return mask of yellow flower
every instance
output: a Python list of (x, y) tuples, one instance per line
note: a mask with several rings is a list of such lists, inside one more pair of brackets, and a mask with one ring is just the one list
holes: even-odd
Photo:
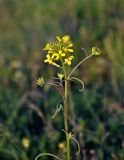
[(48, 42), (43, 50), (51, 50), (50, 44)]
[(10, 65), (11, 67), (17, 69), (15, 68), (20, 68), (21, 66), (21, 62), (19, 61), (14, 60), (12, 61), (11, 61)]
[(38, 86), (43, 87), (44, 83), (44, 81), (43, 77), (36, 79), (36, 82), (35, 82)]
[(66, 59), (65, 60), (65, 64), (71, 65), (71, 62), (74, 58), (74, 56), (71, 56)]
[(92, 49), (92, 55), (100, 55), (101, 54), (101, 50), (95, 46), (93, 46)]
[(58, 53), (54, 53), (52, 56), (52, 59), (58, 60), (59, 58), (60, 57)]
[(48, 53), (46, 57), (47, 59), (44, 60), (44, 62), (48, 62), (50, 65), (52, 63), (52, 59)]
[(59, 50), (59, 54), (61, 57), (65, 57), (66, 54), (61, 50)]
[[(67, 63), (65, 64), (71, 65), (71, 64), (70, 60), (71, 62), (73, 58), (70, 58), (68, 59), (69, 55), (71, 57), (70, 54), (72, 54), (73, 50), (73, 48), (72, 50), (73, 45), (70, 39), (70, 36), (66, 35), (67, 36), (59, 37), (61, 36), (56, 36), (56, 39), (58, 39), (54, 42), (47, 43), (44, 49), (43, 50), (47, 51), (46, 60), (45, 58), (44, 62), (47, 63), (51, 64), (57, 67), (59, 67), (61, 66), (57, 63), (60, 62), (61, 62), (61, 64), (65, 62)], [(68, 63), (67, 61), (68, 60)]]
[(29, 148), (30, 142), (28, 138), (23, 138), (22, 140), (22, 144), (25, 148)]

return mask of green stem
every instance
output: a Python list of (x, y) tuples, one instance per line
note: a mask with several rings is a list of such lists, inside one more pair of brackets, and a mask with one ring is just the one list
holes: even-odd
[(63, 68), (65, 79), (64, 94), (64, 125), (66, 137), (66, 141), (67, 155), (67, 160), (70, 160), (70, 148), (69, 137), (68, 122), (68, 109), (67, 105), (68, 95), (68, 83), (66, 69), (63, 63)]
[(69, 75), (67, 75), (66, 69), (64, 64), (62, 60), (61, 59), (62, 65), (62, 67), (64, 72), (65, 80), (65, 84), (64, 89), (65, 87), (64, 94), (64, 125), (66, 136), (66, 141), (67, 155), (67, 160), (70, 160), (70, 145), (69, 138), (68, 123), (68, 109), (67, 105), (68, 91), (68, 81), (70, 77), (73, 73), (85, 60), (89, 59), (92, 55), (87, 56), (85, 59), (84, 59), (79, 62), (79, 64), (74, 67), (74, 70), (73, 68)]
[(69, 134), (68, 131), (69, 133), (68, 128), (68, 112), (67, 103), (68, 89), (68, 82), (66, 78), (68, 77), (66, 75), (65, 77), (65, 86), (64, 99), (64, 123), (66, 134), (66, 138), (67, 152), (67, 160), (70, 160), (70, 149), (69, 138)]

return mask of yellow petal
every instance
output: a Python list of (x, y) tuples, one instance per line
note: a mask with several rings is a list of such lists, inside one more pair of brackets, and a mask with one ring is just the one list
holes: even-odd
[(60, 43), (61, 39), (60, 36), (56, 36), (56, 38)]
[(74, 59), (74, 56), (71, 56), (67, 59), (72, 60)]
[(72, 47), (74, 45), (72, 43), (68, 45), (68, 47)]
[(68, 35), (66, 35), (62, 37), (63, 43), (68, 43), (70, 40), (70, 36)]
[(68, 49), (69, 52), (73, 52), (73, 49)]
[(62, 53), (61, 56), (64, 57), (65, 57), (65, 53)]
[(60, 65), (56, 64), (58, 63), (52, 62), (51, 64), (57, 67), (60, 67)]
[(55, 53), (52, 55), (52, 59), (58, 60), (59, 58), (59, 54)]
[(50, 59), (50, 55), (48, 53), (46, 57), (48, 58), (46, 59)]
[(45, 59), (44, 62), (48, 62), (48, 59)]
[(67, 59), (65, 59), (65, 64), (71, 65), (71, 61)]

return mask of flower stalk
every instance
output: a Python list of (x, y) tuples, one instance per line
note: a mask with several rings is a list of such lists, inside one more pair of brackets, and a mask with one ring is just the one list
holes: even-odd
[[(57, 76), (59, 77), (52, 77), (54, 78), (54, 82), (49, 82), (47, 83), (56, 86), (62, 87), (64, 90), (61, 95), (63, 100), (64, 106), (63, 108), (62, 105), (60, 105), (59, 109), (57, 106), (57, 109), (55, 113), (52, 117), (53, 119), (62, 108), (64, 109), (64, 129), (62, 129), (64, 132), (66, 136), (66, 160), (70, 160), (71, 158), (70, 144), (70, 140), (72, 140), (76, 142), (78, 148), (78, 152), (75, 154), (79, 154), (80, 152), (80, 146), (78, 142), (71, 133), (70, 131), (69, 133), (68, 114), (68, 89), (69, 81), (75, 81), (81, 84), (82, 88), (78, 91), (83, 91), (84, 89), (84, 83), (79, 78), (75, 77), (72, 76), (74, 71), (79, 67), (82, 63), (90, 58), (95, 55), (96, 56), (101, 54), (101, 53), (100, 49), (96, 47), (92, 47), (91, 54), (85, 58), (80, 61), (71, 71), (68, 75), (68, 69), (67, 67), (71, 65), (73, 60), (74, 60), (73, 51), (73, 45), (70, 39), (70, 36), (66, 35), (62, 37), (58, 36), (56, 36), (56, 41), (54, 42), (47, 43), (44, 49), (46, 52), (47, 50), (46, 60), (45, 58), (44, 62), (54, 66), (60, 69), (62, 69), (63, 73), (57, 73)], [(34, 159), (36, 160), (43, 156), (50, 156), (55, 158), (59, 160), (63, 160), (62, 159), (55, 155), (50, 153), (41, 153)], [(40, 86), (41, 88), (44, 84), (44, 80), (42, 76), (41, 78), (36, 79), (36, 84)], [(86, 54), (87, 55), (86, 51), (83, 49)], [(63, 84), (64, 81), (64, 86)]]
[(64, 70), (65, 79), (64, 92), (64, 125), (66, 137), (66, 144), (67, 156), (67, 160), (70, 160), (70, 148), (69, 137), (68, 122), (68, 109), (67, 105), (68, 97), (68, 82), (67, 77), (66, 70)]

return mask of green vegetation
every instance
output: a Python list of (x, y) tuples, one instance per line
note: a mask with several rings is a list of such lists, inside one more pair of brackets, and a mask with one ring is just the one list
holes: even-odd
[[(54, 67), (49, 68), (43, 61), (45, 55), (42, 49), (45, 43), (54, 39), (55, 35), (64, 35), (69, 34), (75, 44), (75, 62), (71, 65), (75, 66), (79, 60), (81, 56), (86, 56), (82, 48), (85, 48), (88, 52), (95, 45), (102, 50), (102, 54), (97, 58), (92, 58), (83, 65), (80, 66), (75, 73), (85, 83), (85, 89), (83, 93), (79, 93), (77, 89), (79, 85), (71, 81), (72, 91), (69, 98), (70, 104), (70, 130), (74, 128), (73, 132), (81, 147), (81, 153), (78, 157), (79, 160), (90, 160), (94, 159), (105, 160), (123, 160), (124, 154), (124, 136), (123, 138), (124, 128), (123, 124), (124, 116), (124, 70), (123, 68), (124, 60), (123, 56), (124, 50), (123, 44), (124, 40), (124, 5), (123, 0), (65, 0), (20, 0), (0, 0), (0, 83), (1, 81), (0, 90), (0, 160), (7, 160), (11, 159), (16, 160), (33, 160), (40, 152), (51, 152), (60, 156), (65, 152), (65, 134), (59, 132), (63, 127), (63, 119), (59, 114), (53, 119), (51, 118), (55, 112), (57, 103), (60, 97), (58, 94), (59, 88), (47, 86), (40, 88), (35, 85), (35, 79), (41, 75), (45, 77), (46, 82), (48, 77), (57, 75)], [(71, 147), (72, 153), (77, 149), (77, 145), (72, 142)], [(72, 158), (75, 159), (75, 151)], [(46, 160), (45, 156), (43, 159)]]

